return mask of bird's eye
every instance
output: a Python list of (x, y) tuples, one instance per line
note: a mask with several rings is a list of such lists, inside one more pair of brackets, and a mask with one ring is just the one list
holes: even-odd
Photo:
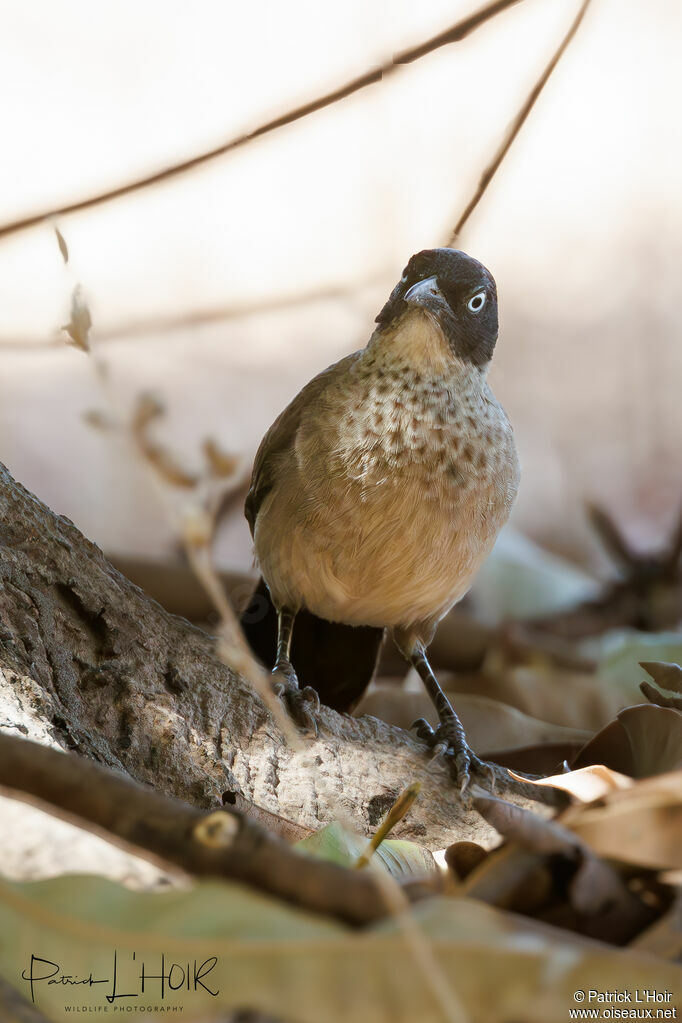
[(486, 301), (486, 293), (482, 291), (473, 296), (467, 303), (467, 307), (472, 313), (479, 313), (484, 306)]

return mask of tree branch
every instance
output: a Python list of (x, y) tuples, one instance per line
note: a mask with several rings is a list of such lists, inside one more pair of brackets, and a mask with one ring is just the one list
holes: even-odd
[(343, 815), (361, 833), (370, 834), (398, 793), (416, 780), (423, 780), (421, 797), (395, 834), (428, 842), (436, 850), (459, 836), (486, 843), (494, 838), (491, 829), (460, 800), (444, 764), (429, 764), (425, 746), (411, 734), (373, 718), (352, 718), (322, 707), (319, 734), (293, 750), (284, 741), (270, 715), (249, 685), (218, 658), (214, 638), (167, 612), (114, 569), (98, 549), (65, 518), (55, 515), (0, 467), (0, 728), (21, 728), (28, 737), (78, 752), (202, 809), (222, 809), (224, 792), (236, 793), (265, 810), (312, 830)]
[(356, 925), (383, 918), (389, 912), (380, 887), (370, 873), (346, 869), (326, 861), (306, 857), (235, 809), (214, 811), (207, 814), (186, 803), (155, 792), (93, 762), (21, 739), (0, 734), (0, 786), (19, 798), (32, 797), (105, 832), (105, 838), (114, 837), (176, 865), (191, 874), (215, 876), (241, 882), (288, 901), (304, 909), (326, 914)]
[(477, 189), (461, 215), (452, 233), (449, 244), (452, 245), (458, 237), (487, 190), (489, 185), (512, 145), (555, 68), (574, 36), (592, 0), (584, 0), (568, 31), (516, 116), (491, 162), (481, 176)]
[(255, 140), (317, 112), (387, 78), (402, 66), (413, 62), (446, 45), (461, 41), (479, 27), (520, 0), (494, 0), (476, 12), (457, 22), (439, 34), (394, 56), (390, 61), (368, 71), (337, 88), (264, 123), (252, 131), (244, 133), (200, 154), (116, 187), (79, 200), (23, 217), (0, 225), (0, 238), (29, 229), (47, 219), (76, 213), (122, 197), (186, 173), (206, 163), (236, 150)]

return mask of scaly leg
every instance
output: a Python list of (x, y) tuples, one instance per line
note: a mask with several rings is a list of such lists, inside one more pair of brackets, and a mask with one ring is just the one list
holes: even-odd
[(317, 722), (315, 716), (320, 706), (319, 696), (310, 685), (300, 689), (297, 676), (290, 658), (291, 642), (296, 613), (282, 607), (278, 612), (278, 628), (276, 661), (273, 670), (273, 690), (277, 696), (283, 699), (292, 718), (299, 726), (317, 734)]
[(428, 661), (423, 643), (418, 641), (407, 646), (396, 637), (399, 648), (416, 669), (437, 712), (440, 723), (435, 731), (425, 719), (420, 719), (413, 724), (418, 736), (426, 740), (433, 750), (435, 756), (445, 753), (452, 757), (451, 762), (455, 779), (459, 783), (462, 793), (468, 787), (471, 769), (490, 770), (468, 745), (463, 727), (449, 700), (439, 684)]

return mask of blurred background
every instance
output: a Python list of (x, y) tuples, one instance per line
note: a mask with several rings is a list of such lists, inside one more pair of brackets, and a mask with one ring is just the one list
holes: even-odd
[[(0, 457), (16, 477), (106, 550), (121, 557), (169, 560), (177, 555), (177, 525), (171, 516), (197, 493), (151, 477), (125, 429), (100, 428), (111, 421), (127, 424), (142, 395), (152, 392), (166, 411), (152, 422), (154, 438), (190, 475), (201, 471), (206, 437), (236, 461), (228, 484), (235, 497), (222, 516), (215, 551), (220, 568), (238, 572), (251, 569), (251, 544), (241, 510), (244, 480), (263, 432), (304, 382), (331, 362), (366, 343), (378, 310), (412, 252), (445, 242), (513, 117), (576, 13), (576, 0), (522, 0), (456, 45), (446, 46), (359, 93), (181, 176), (114, 201), (0, 238)], [(660, 544), (677, 518), (682, 478), (682, 439), (679, 269), (682, 246), (679, 113), (681, 7), (672, 0), (596, 0), (458, 243), (493, 270), (500, 294), (501, 335), (490, 377), (516, 429), (524, 475), (512, 527), (585, 567), (605, 568), (584, 516), (584, 500), (597, 500), (610, 510), (636, 544)], [(3, 4), (0, 40), (0, 224), (104, 191), (202, 152), (335, 87), (448, 26), (474, 8), (463, 0), (281, 4), (120, 0), (115, 6), (71, 0), (29, 3)], [(63, 341), (74, 284), (80, 283), (92, 317), (92, 358)], [(69, 245), (69, 265), (60, 258), (54, 226)]]

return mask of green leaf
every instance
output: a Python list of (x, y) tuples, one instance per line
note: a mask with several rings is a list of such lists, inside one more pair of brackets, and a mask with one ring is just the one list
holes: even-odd
[[(339, 823), (335, 822), (322, 828), (317, 832), (296, 843), (296, 847), (307, 854), (345, 866), (352, 867), (360, 855), (366, 850), (368, 843), (366, 838), (344, 829)], [(371, 863), (379, 862), (395, 878), (403, 880), (417, 876), (436, 873), (438, 869), (430, 852), (411, 842), (393, 839), (388, 839), (383, 841), (372, 857)]]

